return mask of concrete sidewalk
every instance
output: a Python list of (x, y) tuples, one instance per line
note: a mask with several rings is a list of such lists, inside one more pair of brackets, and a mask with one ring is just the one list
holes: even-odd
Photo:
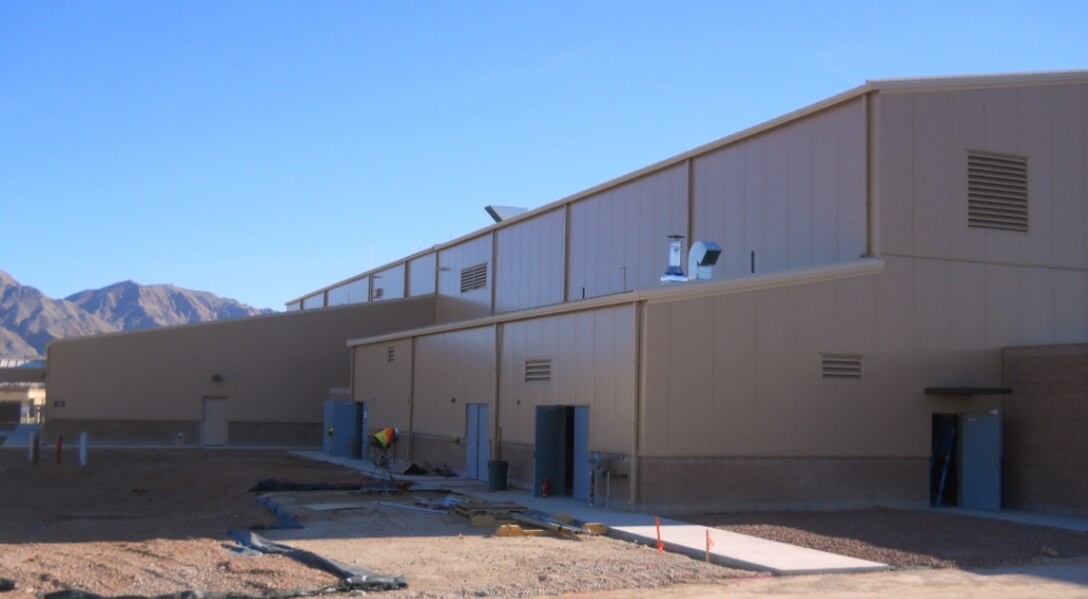
[[(697, 559), (705, 559), (708, 530), (713, 545), (710, 549), (710, 560), (716, 564), (777, 574), (813, 574), (880, 571), (890, 569), (887, 565), (772, 541), (666, 518), (661, 518), (661, 539), (666, 550), (687, 555)], [(656, 547), (657, 533), (654, 516), (645, 514), (612, 510), (590, 506), (586, 502), (565, 497), (540, 498), (522, 490), (489, 492), (485, 483), (463, 479), (426, 476), (394, 475), (397, 479), (414, 481), (421, 487), (447, 488), (491, 502), (513, 501), (532, 510), (552, 515), (567, 514), (580, 524), (591, 522), (607, 525), (610, 536)], [(309, 458), (338, 464), (369, 473), (375, 468), (369, 461), (334, 457), (320, 452), (300, 451), (291, 453)]]

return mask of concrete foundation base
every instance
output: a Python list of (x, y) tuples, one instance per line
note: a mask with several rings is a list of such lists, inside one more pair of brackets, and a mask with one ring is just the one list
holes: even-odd
[(927, 458), (644, 458), (639, 463), (639, 496), (634, 509), (660, 514), (685, 514), (764, 509), (842, 509), (878, 506), (921, 508), (928, 505), (929, 467)]
[[(200, 446), (200, 421), (82, 420), (65, 420), (51, 419), (44, 424), (43, 442), (53, 442), (57, 435), (63, 435), (67, 443), (77, 442), (80, 432), (88, 433), (91, 445), (159, 445)], [(310, 447), (321, 446), (322, 423), (229, 422), (228, 427), (228, 446), (297, 447)]]

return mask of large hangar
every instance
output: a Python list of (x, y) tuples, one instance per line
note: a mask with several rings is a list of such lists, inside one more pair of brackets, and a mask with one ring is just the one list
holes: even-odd
[[(496, 224), (292, 300), (286, 314), (263, 319), (54, 343), (49, 354), (49, 430), (149, 431), (156, 440), (182, 426), (199, 437), (201, 400), (216, 395), (214, 373), (233, 386), (225, 418), (230, 444), (286, 439), (316, 445), (326, 390), (351, 383), (351, 398), (365, 409), (368, 432), (391, 425), (402, 429), (396, 457), (442, 464), (484, 480), (489, 460), (507, 462), (511, 483), (541, 492), (546, 479), (552, 493), (659, 513), (762, 507), (956, 504), (991, 508), (1025, 494), (1002, 486), (1032, 479), (1019, 459), (1016, 476), (1002, 482), (1002, 425), (1018, 432), (1012, 447), (1032, 447), (1024, 432), (1043, 429), (1012, 422), (1029, 412), (1007, 383), (1001, 356), (1005, 348), (1088, 342), (1088, 71), (875, 81), (534, 210), (492, 209)], [(672, 237), (719, 244), (721, 252), (707, 279), (662, 284)], [(1032, 504), (1080, 509), (1030, 493)], [(251, 427), (270, 418), (284, 426)], [(207, 350), (222, 343), (230, 355)]]
[[(443, 245), (421, 256), (437, 263), (438, 316), (435, 327), (353, 340), (353, 399), (365, 404), (371, 426), (397, 426), (408, 433), (399, 456), (449, 465), (482, 479), (488, 476), (478, 456), (506, 461), (513, 484), (539, 491), (546, 477), (553, 492), (661, 513), (761, 507), (958, 504), (992, 508), (1001, 504), (1001, 411), (1004, 395), (1002, 347), (1079, 342), (1088, 337), (1088, 204), (1086, 200), (1088, 75), (1078, 72), (868, 82), (854, 90)], [(710, 279), (662, 285), (670, 235), (719, 243), (723, 251)], [(949, 441), (949, 426), (959, 427), (960, 441)]]

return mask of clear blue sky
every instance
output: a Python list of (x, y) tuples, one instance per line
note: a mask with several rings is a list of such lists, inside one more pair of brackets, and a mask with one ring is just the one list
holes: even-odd
[(1088, 68), (1088, 2), (642, 2), (30, 2), (3, 0), (0, 14), (0, 269), (56, 297), (130, 278), (141, 283), (172, 283), (278, 309), (288, 299), (487, 225), (486, 204), (538, 206), (876, 78), (952, 74)]

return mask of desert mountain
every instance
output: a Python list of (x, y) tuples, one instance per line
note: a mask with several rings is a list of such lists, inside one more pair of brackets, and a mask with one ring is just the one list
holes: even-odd
[(65, 299), (86, 311), (101, 318), (121, 330), (131, 330), (235, 318), (273, 312), (270, 310), (259, 310), (230, 299), (225, 299), (208, 292), (187, 290), (170, 285), (140, 285), (131, 281), (125, 281), (97, 290), (88, 290), (71, 295)]
[(130, 281), (115, 284), (101, 289), (79, 292), (65, 299), (52, 299), (33, 287), (22, 285), (0, 270), (0, 357), (21, 358), (44, 356), (46, 345), (54, 339), (241, 317), (272, 312), (258, 309), (205, 292), (188, 290), (168, 285), (143, 286)]

